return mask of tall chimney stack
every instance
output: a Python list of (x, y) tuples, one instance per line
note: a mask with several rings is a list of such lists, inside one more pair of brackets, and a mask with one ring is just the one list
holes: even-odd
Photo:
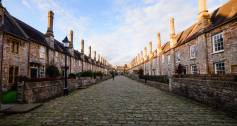
[(151, 55), (153, 50), (152, 47), (152, 42), (149, 42), (149, 47), (150, 53)]
[(53, 33), (53, 23), (54, 15), (53, 11), (50, 10), (48, 13), (48, 26), (47, 33), (45, 33), (49, 36), (54, 36)]
[(145, 47), (144, 50), (144, 60), (148, 59), (147, 58), (147, 47)]
[(174, 48), (175, 45), (177, 40), (176, 39), (175, 26), (174, 22), (174, 18), (172, 16), (170, 19), (170, 48)]
[(91, 59), (91, 46), (89, 46), (89, 56)]
[(174, 18), (172, 16), (170, 19), (170, 33), (171, 37), (173, 35), (175, 35), (175, 31)]
[(157, 55), (161, 55), (160, 54), (162, 50), (161, 45), (161, 40), (160, 33), (158, 33), (157, 36), (158, 41), (157, 42)]
[(207, 26), (209, 24), (210, 20), (210, 15), (207, 9), (207, 4), (206, 0), (198, 0), (198, 13), (199, 11), (198, 15), (198, 19), (201, 24), (202, 22), (203, 28)]
[(94, 59), (96, 62), (96, 51), (94, 51)]
[(143, 51), (141, 51), (141, 63), (143, 63)]
[(81, 53), (84, 54), (84, 40), (82, 38), (81, 43)]
[(74, 34), (73, 30), (70, 30), (69, 36), (69, 40), (70, 44), (69, 42), (69, 48), (73, 48), (73, 38), (74, 40), (73, 35)]

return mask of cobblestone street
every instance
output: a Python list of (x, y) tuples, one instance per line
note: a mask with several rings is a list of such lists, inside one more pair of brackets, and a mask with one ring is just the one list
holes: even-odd
[(0, 126), (24, 126), (53, 125), (57, 126), (66, 125), (73, 126), (86, 125), (97, 126), (95, 125), (122, 126), (120, 125), (129, 126), (194, 126), (237, 126), (237, 121), (228, 117), (223, 113), (217, 111), (188, 99), (164, 92), (154, 88), (150, 87), (120, 76), (114, 80), (109, 80), (96, 85), (84, 90), (74, 91), (70, 96), (57, 98), (46, 103), (41, 107), (31, 112), (24, 114), (1, 116), (0, 122)]

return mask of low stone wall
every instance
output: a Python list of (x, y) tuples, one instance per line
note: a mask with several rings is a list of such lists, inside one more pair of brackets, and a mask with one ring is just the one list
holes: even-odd
[(171, 82), (171, 89), (173, 93), (184, 96), (209, 105), (213, 107), (220, 108), (236, 117), (237, 113), (237, 82), (224, 81), (206, 80), (195, 79), (185, 78), (172, 78), (170, 84)]
[[(151, 81), (147, 81), (147, 83), (146, 84), (164, 91), (167, 91), (183, 96), (197, 101), (208, 105), (215, 108), (221, 109), (227, 112), (231, 116), (236, 118), (237, 116), (237, 82), (231, 81), (210, 80), (195, 79), (187, 78), (170, 78), (169, 80), (169, 84), (165, 84), (157, 82)], [(134, 75), (125, 75), (128, 77), (132, 79), (140, 82), (145, 83), (145, 80), (141, 80), (138, 76)]]
[(157, 88), (164, 91), (169, 91), (169, 85), (167, 84), (162, 83), (153, 81), (147, 81), (146, 84), (144, 79), (140, 79), (137, 75), (127, 75), (127, 77), (136, 81), (143, 83), (152, 87)]
[[(32, 82), (23, 82), (18, 84), (18, 100), (19, 102), (28, 103), (33, 103), (44, 102), (50, 99), (63, 95), (64, 84), (64, 80), (53, 80), (55, 81), (50, 81)], [(109, 79), (111, 77), (103, 77), (105, 78), (95, 79), (90, 78), (72, 79), (68, 79), (68, 85), (69, 91), (72, 91), (77, 89), (82, 86), (89, 86), (102, 81)]]

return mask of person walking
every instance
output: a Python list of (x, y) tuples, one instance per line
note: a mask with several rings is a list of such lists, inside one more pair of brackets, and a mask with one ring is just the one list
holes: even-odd
[(112, 76), (114, 81), (115, 76), (113, 71)]

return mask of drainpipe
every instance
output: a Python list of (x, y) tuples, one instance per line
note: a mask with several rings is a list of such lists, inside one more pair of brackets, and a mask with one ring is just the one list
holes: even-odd
[[(3, 65), (3, 49), (4, 45), (3, 38), (3, 32), (0, 36), (0, 41), (2, 42), (1, 53), (1, 67), (0, 78), (0, 97), (1, 95), (2, 93), (2, 73), (3, 69), (2, 71)], [(0, 108), (1, 110), (2, 98), (1, 97), (0, 98)]]
[(205, 41), (206, 46), (205, 44), (206, 48), (205, 50), (206, 58), (206, 70), (207, 74), (210, 74), (210, 71), (208, 63), (208, 47), (207, 43), (208, 45), (207, 41), (207, 37), (206, 33), (204, 33)]

